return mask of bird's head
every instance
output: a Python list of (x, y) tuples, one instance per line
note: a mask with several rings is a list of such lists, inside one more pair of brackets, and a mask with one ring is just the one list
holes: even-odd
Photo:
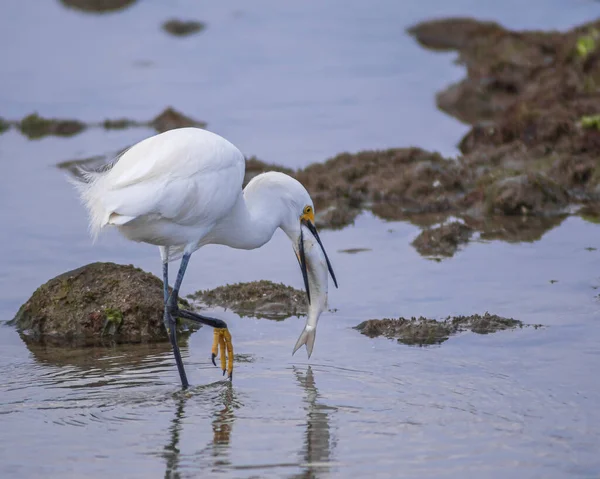
[(319, 312), (313, 311), (318, 316), (326, 304), (328, 272), (337, 288), (337, 281), (330, 261), (315, 225), (315, 211), (313, 201), (304, 186), (297, 180), (285, 174), (276, 172), (268, 172), (257, 176), (248, 185), (245, 191), (248, 196), (260, 190), (261, 196), (268, 204), (266, 208), (272, 213), (277, 210), (279, 218), (279, 225), (292, 242), (293, 248), (300, 265), (309, 303), (318, 302), (324, 305)]
[(300, 266), (309, 303), (310, 305), (315, 299), (324, 306), (326, 306), (328, 271), (337, 289), (337, 280), (330, 261), (315, 224), (315, 210), (313, 202), (305, 187), (298, 181), (286, 175), (281, 179), (286, 188), (286, 193), (283, 197), (287, 210), (282, 221), (281, 227), (291, 241)]

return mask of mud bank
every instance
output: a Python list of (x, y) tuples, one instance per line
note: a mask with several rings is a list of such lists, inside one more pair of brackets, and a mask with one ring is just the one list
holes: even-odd
[[(93, 263), (57, 276), (38, 288), (27, 302), (23, 304), (10, 324), (15, 325), (25, 342), (62, 346), (91, 346), (115, 343), (135, 343), (169, 341), (163, 323), (163, 292), (161, 279), (132, 266), (119, 265), (112, 263)], [(183, 324), (179, 328), (181, 334), (189, 331)]]
[(401, 317), (397, 319), (373, 319), (364, 321), (354, 328), (370, 338), (382, 336), (391, 339), (396, 339), (402, 344), (423, 346), (442, 343), (457, 333), (469, 331), (479, 334), (487, 334), (499, 331), (526, 327), (531, 326), (537, 329), (541, 325), (524, 325), (521, 321), (510, 318), (506, 318), (487, 313), (483, 315), (477, 315), (449, 317), (442, 321), (438, 321), (422, 317), (408, 319)]
[(41, 117), (37, 112), (28, 115), (19, 121), (0, 119), (0, 134), (13, 127), (18, 129), (24, 135), (31, 140), (43, 138), (47, 136), (59, 136), (68, 137), (76, 135), (88, 128), (103, 128), (107, 130), (119, 130), (129, 128), (151, 128), (160, 133), (176, 128), (189, 127), (205, 128), (207, 123), (197, 120), (181, 113), (171, 107), (167, 107), (164, 111), (151, 120), (147, 121), (139, 121), (125, 118), (107, 119), (100, 122), (85, 123), (74, 119), (62, 119)]
[(292, 316), (298, 316), (307, 315), (308, 305), (305, 292), (282, 284), (278, 284), (265, 280), (222, 286), (209, 290), (199, 291), (188, 296), (192, 303), (198, 307), (211, 307), (216, 306), (230, 309), (241, 317), (250, 317), (282, 320)]

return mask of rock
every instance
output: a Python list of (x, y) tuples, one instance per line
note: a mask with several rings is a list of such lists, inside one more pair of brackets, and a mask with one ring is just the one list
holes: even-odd
[(112, 12), (125, 9), (133, 5), (138, 0), (60, 0), (62, 4), (68, 7), (90, 13), (95, 13)]
[(265, 280), (221, 286), (211, 290), (199, 291), (187, 297), (205, 306), (210, 307), (217, 306), (230, 309), (239, 316), (282, 320), (291, 316), (298, 316), (307, 315), (308, 305), (305, 292), (282, 284), (278, 284)]
[(295, 171), (289, 168), (280, 165), (274, 164), (270, 164), (262, 161), (253, 155), (252, 157), (246, 158), (246, 162), (245, 175), (243, 186), (245, 187), (250, 180), (256, 176), (262, 173), (270, 171), (275, 171), (284, 173), (294, 177)]
[(384, 319), (380, 320), (372, 319), (361, 323), (354, 328), (363, 334), (372, 338), (382, 336), (392, 339), (395, 338), (400, 342), (410, 345), (424, 345), (439, 344), (447, 340), (452, 333), (450, 326), (445, 323), (421, 317), (408, 319), (402, 318), (396, 319)]
[(451, 211), (458, 197), (462, 195), (464, 190), (463, 178), (455, 162), (445, 159), (441, 155), (416, 148), (400, 148), (387, 150), (363, 151), (355, 154), (343, 153), (322, 163), (316, 163), (296, 172), (297, 179), (304, 184), (314, 200), (317, 214), (330, 208), (337, 213), (336, 227), (351, 223), (361, 209), (367, 207), (374, 209), (379, 205), (393, 205), (396, 210), (406, 214), (418, 214)]
[(506, 31), (501, 26), (496, 23), (479, 21), (471, 18), (446, 18), (422, 22), (407, 29), (408, 33), (414, 36), (417, 41), (423, 46), (430, 49), (443, 51), (452, 50), (460, 50), (468, 48), (473, 38), (489, 36), (489, 37), (503, 35)]
[(109, 263), (92, 263), (57, 276), (38, 288), (31, 297), (20, 309), (11, 323), (15, 325), (25, 341), (55, 345), (95, 346), (110, 343), (136, 343), (160, 341), (169, 341), (163, 323), (163, 292), (161, 279), (134, 267)]
[(150, 124), (157, 132), (164, 132), (172, 129), (186, 127), (191, 127), (206, 128), (206, 122), (199, 121), (186, 116), (170, 107), (169, 107), (151, 121)]
[[(522, 322), (511, 318), (506, 318), (487, 313), (483, 315), (477, 315), (449, 317), (442, 321), (438, 321), (423, 317), (407, 319), (402, 317), (395, 319), (373, 319), (362, 322), (354, 328), (370, 338), (381, 336), (397, 340), (403, 344), (424, 346), (434, 344), (440, 344), (445, 341), (451, 336), (460, 332), (469, 330), (478, 334), (486, 334), (508, 329), (521, 328), (525, 326)], [(537, 329), (540, 325), (531, 325)]]
[(562, 213), (568, 204), (568, 196), (564, 188), (540, 174), (530, 174), (502, 179), (489, 187), (487, 192), (486, 199), (488, 209), (491, 214), (517, 215), (542, 215)]
[(6, 131), (10, 128), (11, 124), (7, 121), (1, 117), (0, 118), (0, 134), (4, 133)]
[(103, 127), (108, 130), (118, 130), (130, 128), (130, 127), (145, 126), (145, 125), (133, 120), (125, 118), (121, 118), (117, 119), (105, 119), (102, 123)]
[(346, 249), (342, 249), (337, 251), (340, 253), (349, 254), (353, 255), (359, 253), (372, 251), (372, 249), (370, 248), (350, 248)]
[(206, 28), (205, 24), (201, 22), (192, 20), (185, 21), (176, 19), (172, 19), (163, 24), (162, 29), (174, 36), (186, 36), (200, 32)]
[(76, 120), (71, 120), (49, 119), (41, 117), (35, 112), (23, 118), (19, 124), (19, 128), (22, 133), (30, 139), (38, 139), (48, 135), (63, 136), (72, 136), (82, 131), (86, 128), (85, 124)]
[(437, 227), (423, 230), (412, 243), (412, 244), (422, 256), (445, 256), (450, 257), (454, 255), (460, 245), (468, 242), (474, 231), (472, 228), (460, 222), (455, 221)]

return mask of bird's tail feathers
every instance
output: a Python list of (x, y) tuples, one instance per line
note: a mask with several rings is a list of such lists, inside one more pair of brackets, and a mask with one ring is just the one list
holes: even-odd
[(72, 175), (68, 176), (67, 179), (75, 188), (88, 212), (89, 218), (89, 230), (93, 240), (96, 240), (102, 227), (107, 224), (110, 214), (98, 200), (98, 189), (102, 187), (102, 180), (114, 163), (112, 162), (97, 170), (88, 170), (78, 165), (73, 167), (71, 171)]
[(316, 327), (306, 325), (304, 329), (298, 339), (294, 347), (292, 355), (303, 345), (305, 345), (307, 350), (308, 358), (310, 358), (313, 350), (316, 334)]

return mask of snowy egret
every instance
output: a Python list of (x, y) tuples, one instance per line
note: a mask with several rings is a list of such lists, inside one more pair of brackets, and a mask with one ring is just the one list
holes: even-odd
[[(178, 295), (191, 254), (206, 244), (219, 244), (241, 249), (255, 249), (268, 242), (277, 228), (281, 228), (290, 239), (301, 269), (310, 307), (306, 324), (292, 352), (305, 344), (309, 358), (312, 352), (318, 319), (327, 304), (328, 270), (337, 288), (336, 278), (314, 223), (314, 205), (306, 189), (294, 178), (278, 172), (269, 172), (258, 175), (242, 190), (245, 168), (245, 157), (233, 144), (216, 134), (197, 128), (181, 128), (168, 131), (148, 138), (131, 147), (100, 171), (82, 171), (82, 181), (74, 181), (90, 216), (90, 229), (94, 239), (103, 227), (114, 226), (128, 239), (159, 246), (163, 267), (164, 319), (183, 387), (187, 388), (188, 382), (178, 346), (174, 318), (179, 317), (215, 327), (212, 354), (213, 365), (220, 348), (221, 366), (231, 379), (233, 370), (233, 349), (231, 337), (225, 322), (178, 308)], [(168, 263), (181, 258), (180, 267), (170, 295), (168, 282)]]

